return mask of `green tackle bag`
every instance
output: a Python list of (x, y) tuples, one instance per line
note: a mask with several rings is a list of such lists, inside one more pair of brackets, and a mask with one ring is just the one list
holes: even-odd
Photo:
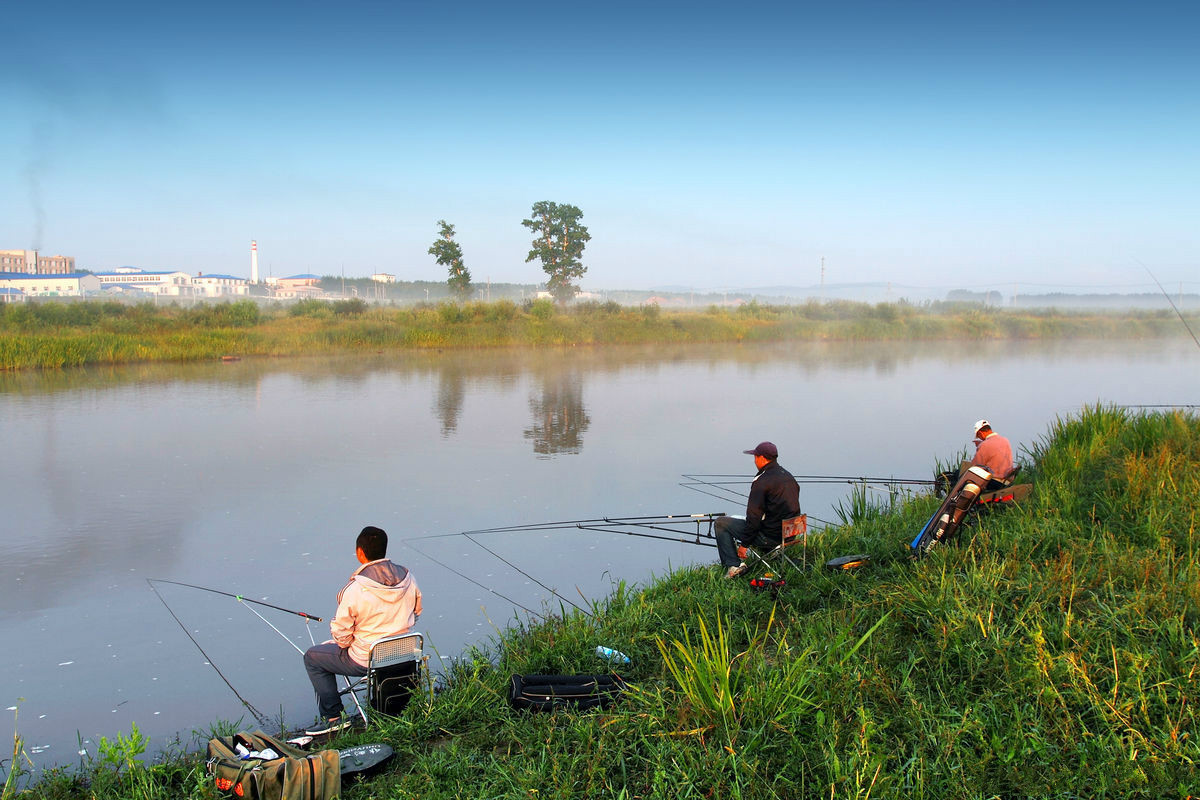
[[(259, 731), (214, 738), (208, 742), (206, 771), (213, 778), (218, 789), (227, 796), (251, 800), (337, 800), (341, 793), (339, 751), (328, 749), (308, 754)], [(269, 751), (274, 751), (276, 757), (271, 759)], [(239, 744), (245, 752), (239, 751)]]

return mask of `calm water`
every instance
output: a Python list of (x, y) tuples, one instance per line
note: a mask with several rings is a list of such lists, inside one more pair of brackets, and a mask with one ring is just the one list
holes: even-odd
[[(354, 567), (353, 538), (364, 524), (380, 525), (393, 537), (390, 557), (413, 568), (426, 598), (420, 628), (442, 658), (482, 643), (523, 611), (404, 545), (404, 539), (494, 526), (591, 517), (743, 510), (679, 485), (684, 473), (753, 473), (746, 449), (766, 438), (779, 444), (782, 464), (797, 473), (929, 477), (934, 463), (968, 446), (972, 421), (985, 416), (1017, 445), (1034, 444), (1054, 418), (1098, 401), (1126, 404), (1199, 403), (1200, 354), (1191, 341), (938, 346), (908, 344), (703, 347), (431, 354), (84, 370), (0, 376), (0, 478), (5, 522), (0, 537), (0, 636), (10, 645), (0, 673), (0, 709), (19, 705), (19, 729), (39, 766), (78, 761), (77, 751), (138, 724), (157, 746), (217, 719), (250, 718), (145, 582), (156, 577), (209, 586), (327, 617), (334, 611), (334, 595)], [(316, 711), (298, 653), (235, 600), (175, 586), (159, 586), (166, 601), (236, 688), (264, 713), (302, 724)], [(571, 598), (602, 596), (616, 580), (640, 582), (675, 565), (716, 559), (711, 549), (581, 531), (493, 536), (487, 543), (508, 560)], [(418, 543), (423, 552), (525, 606), (539, 610), (548, 593), (461, 536)], [(803, 486), (804, 510), (826, 519), (845, 486)], [(310, 642), (302, 620), (267, 610), (264, 614), (301, 648)], [(327, 626), (312, 626), (318, 641), (328, 637)]]

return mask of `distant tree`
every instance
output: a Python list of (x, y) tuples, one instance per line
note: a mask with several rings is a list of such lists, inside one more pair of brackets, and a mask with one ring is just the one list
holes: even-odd
[(579, 291), (573, 281), (583, 276), (588, 269), (581, 263), (581, 256), (587, 241), (591, 238), (586, 227), (580, 223), (583, 213), (578, 207), (541, 200), (532, 206), (531, 217), (522, 221), (522, 225), (536, 232), (526, 262), (540, 260), (548, 276), (547, 289), (559, 304), (569, 301)]
[(447, 268), (449, 276), (447, 282), (451, 295), (460, 300), (465, 300), (471, 294), (471, 274), (464, 264), (461, 247), (454, 239), (455, 227), (444, 220), (439, 220), (439, 237), (429, 248), (428, 253), (434, 256), (438, 264)]

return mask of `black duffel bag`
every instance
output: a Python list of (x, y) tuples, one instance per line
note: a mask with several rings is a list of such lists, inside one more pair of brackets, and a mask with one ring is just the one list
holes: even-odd
[(581, 710), (612, 705), (625, 688), (625, 683), (619, 676), (607, 674), (569, 675), (515, 675), (511, 676), (508, 700), (515, 709), (545, 712), (561, 709), (574, 709)]

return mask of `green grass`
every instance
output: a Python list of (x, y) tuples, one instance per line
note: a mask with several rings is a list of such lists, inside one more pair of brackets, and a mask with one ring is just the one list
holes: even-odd
[[(386, 741), (399, 751), (391, 771), (345, 792), (348, 798), (693, 798), (895, 797), (914, 798), (1112, 797), (1183, 798), (1200, 792), (1197, 700), (1200, 695), (1200, 573), (1196, 538), (1200, 490), (1200, 417), (1179, 413), (1132, 413), (1110, 407), (1055, 421), (1030, 453), (1034, 492), (1022, 507), (977, 515), (960, 542), (913, 563), (906, 545), (938, 501), (926, 494), (813, 536), (808, 562), (856, 552), (872, 553), (871, 565), (850, 573), (784, 570), (787, 585), (777, 596), (752, 591), (744, 581), (725, 581), (716, 568), (679, 569), (641, 588), (620, 584), (587, 615), (563, 610), (539, 624), (515, 621), (488, 651), (472, 651), (451, 670), (442, 692), (417, 698), (403, 715), (343, 739), (345, 744)], [(82, 773), (50, 775), (30, 792), (3, 794), (54, 798), (211, 797), (196, 761), (174, 756), (159, 764), (140, 766), (119, 746)], [(511, 673), (586, 673), (603, 669), (593, 652), (598, 643), (616, 647), (633, 659), (623, 673), (634, 688), (608, 711), (543, 715), (511, 712), (504, 699)]]
[(511, 302), (423, 305), (401, 308), (370, 306), (360, 300), (326, 301), (304, 300), (290, 306), (261, 307), (249, 300), (186, 308), (95, 302), (0, 305), (0, 369), (6, 370), (155, 361), (195, 361), (231, 356), (272, 356), (436, 348), (549, 347), (660, 343), (753, 342), (796, 340), (833, 341), (1094, 338), (1126, 338), (1182, 335), (1178, 319), (1166, 312), (1093, 313), (996, 310), (940, 304), (918, 307), (904, 304), (812, 303), (796, 306), (768, 306), (751, 303), (737, 308), (666, 312), (653, 305), (634, 309), (611, 303), (583, 303), (563, 310), (544, 300), (518, 306)]

